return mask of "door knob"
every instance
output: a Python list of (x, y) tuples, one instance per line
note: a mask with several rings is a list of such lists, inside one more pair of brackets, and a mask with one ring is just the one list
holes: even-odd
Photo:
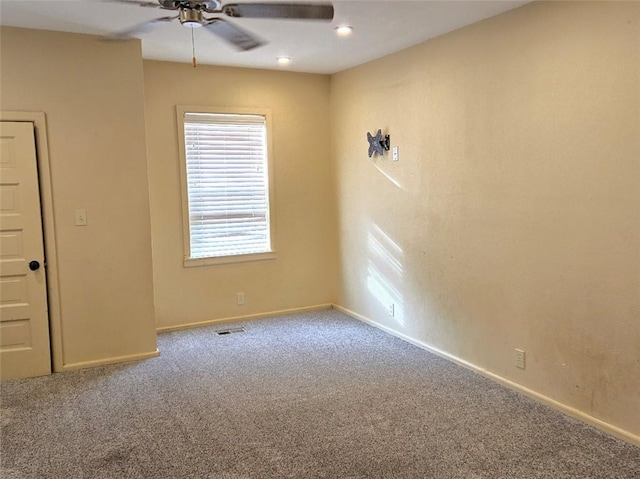
[(29, 263), (29, 267), (31, 271), (35, 271), (39, 269), (40, 268), (40, 264), (38, 261), (34, 260)]

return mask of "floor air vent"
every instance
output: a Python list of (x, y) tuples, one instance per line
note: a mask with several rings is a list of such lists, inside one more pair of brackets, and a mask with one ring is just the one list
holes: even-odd
[(241, 333), (246, 331), (244, 327), (233, 327), (235, 328), (230, 328), (216, 331), (217, 336), (218, 335), (227, 335), (237, 333)]

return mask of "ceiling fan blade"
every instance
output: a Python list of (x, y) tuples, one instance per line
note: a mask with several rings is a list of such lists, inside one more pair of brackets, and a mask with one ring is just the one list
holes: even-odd
[(331, 21), (334, 16), (334, 9), (332, 4), (328, 3), (316, 3), (312, 4), (308, 3), (243, 3), (226, 5), (221, 9), (225, 14), (231, 17), (264, 18), (298, 19), (319, 20)]
[(106, 40), (115, 41), (124, 41), (133, 38), (137, 35), (148, 32), (160, 23), (168, 22), (178, 18), (177, 16), (172, 16), (170, 17), (163, 17), (152, 20), (135, 25), (125, 30), (112, 34), (105, 37)]
[(265, 44), (266, 43), (255, 36), (235, 25), (218, 18), (208, 20), (210, 21), (203, 26), (210, 31), (233, 45), (237, 48), (245, 51), (253, 49)]
[(162, 8), (162, 6), (156, 1), (131, 0), (102, 0), (108, 2), (123, 3), (131, 5), (133, 5), (145, 7), (158, 8)]

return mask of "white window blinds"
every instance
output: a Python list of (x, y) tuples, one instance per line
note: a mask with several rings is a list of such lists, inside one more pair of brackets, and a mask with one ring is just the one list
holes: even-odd
[(184, 130), (189, 219), (190, 259), (261, 253), (270, 252), (271, 246), (269, 216), (268, 167), (266, 140), (266, 118), (260, 115), (215, 114), (205, 113), (184, 113)]

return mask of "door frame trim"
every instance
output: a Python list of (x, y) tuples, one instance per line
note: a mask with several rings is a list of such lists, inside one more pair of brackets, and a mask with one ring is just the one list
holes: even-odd
[(61, 372), (64, 367), (64, 358), (63, 351), (61, 310), (55, 226), (50, 161), (48, 142), (46, 116), (44, 112), (30, 112), (0, 111), (0, 121), (29, 122), (34, 125), (34, 130), (41, 206), (46, 264), (48, 315), (53, 372)]

